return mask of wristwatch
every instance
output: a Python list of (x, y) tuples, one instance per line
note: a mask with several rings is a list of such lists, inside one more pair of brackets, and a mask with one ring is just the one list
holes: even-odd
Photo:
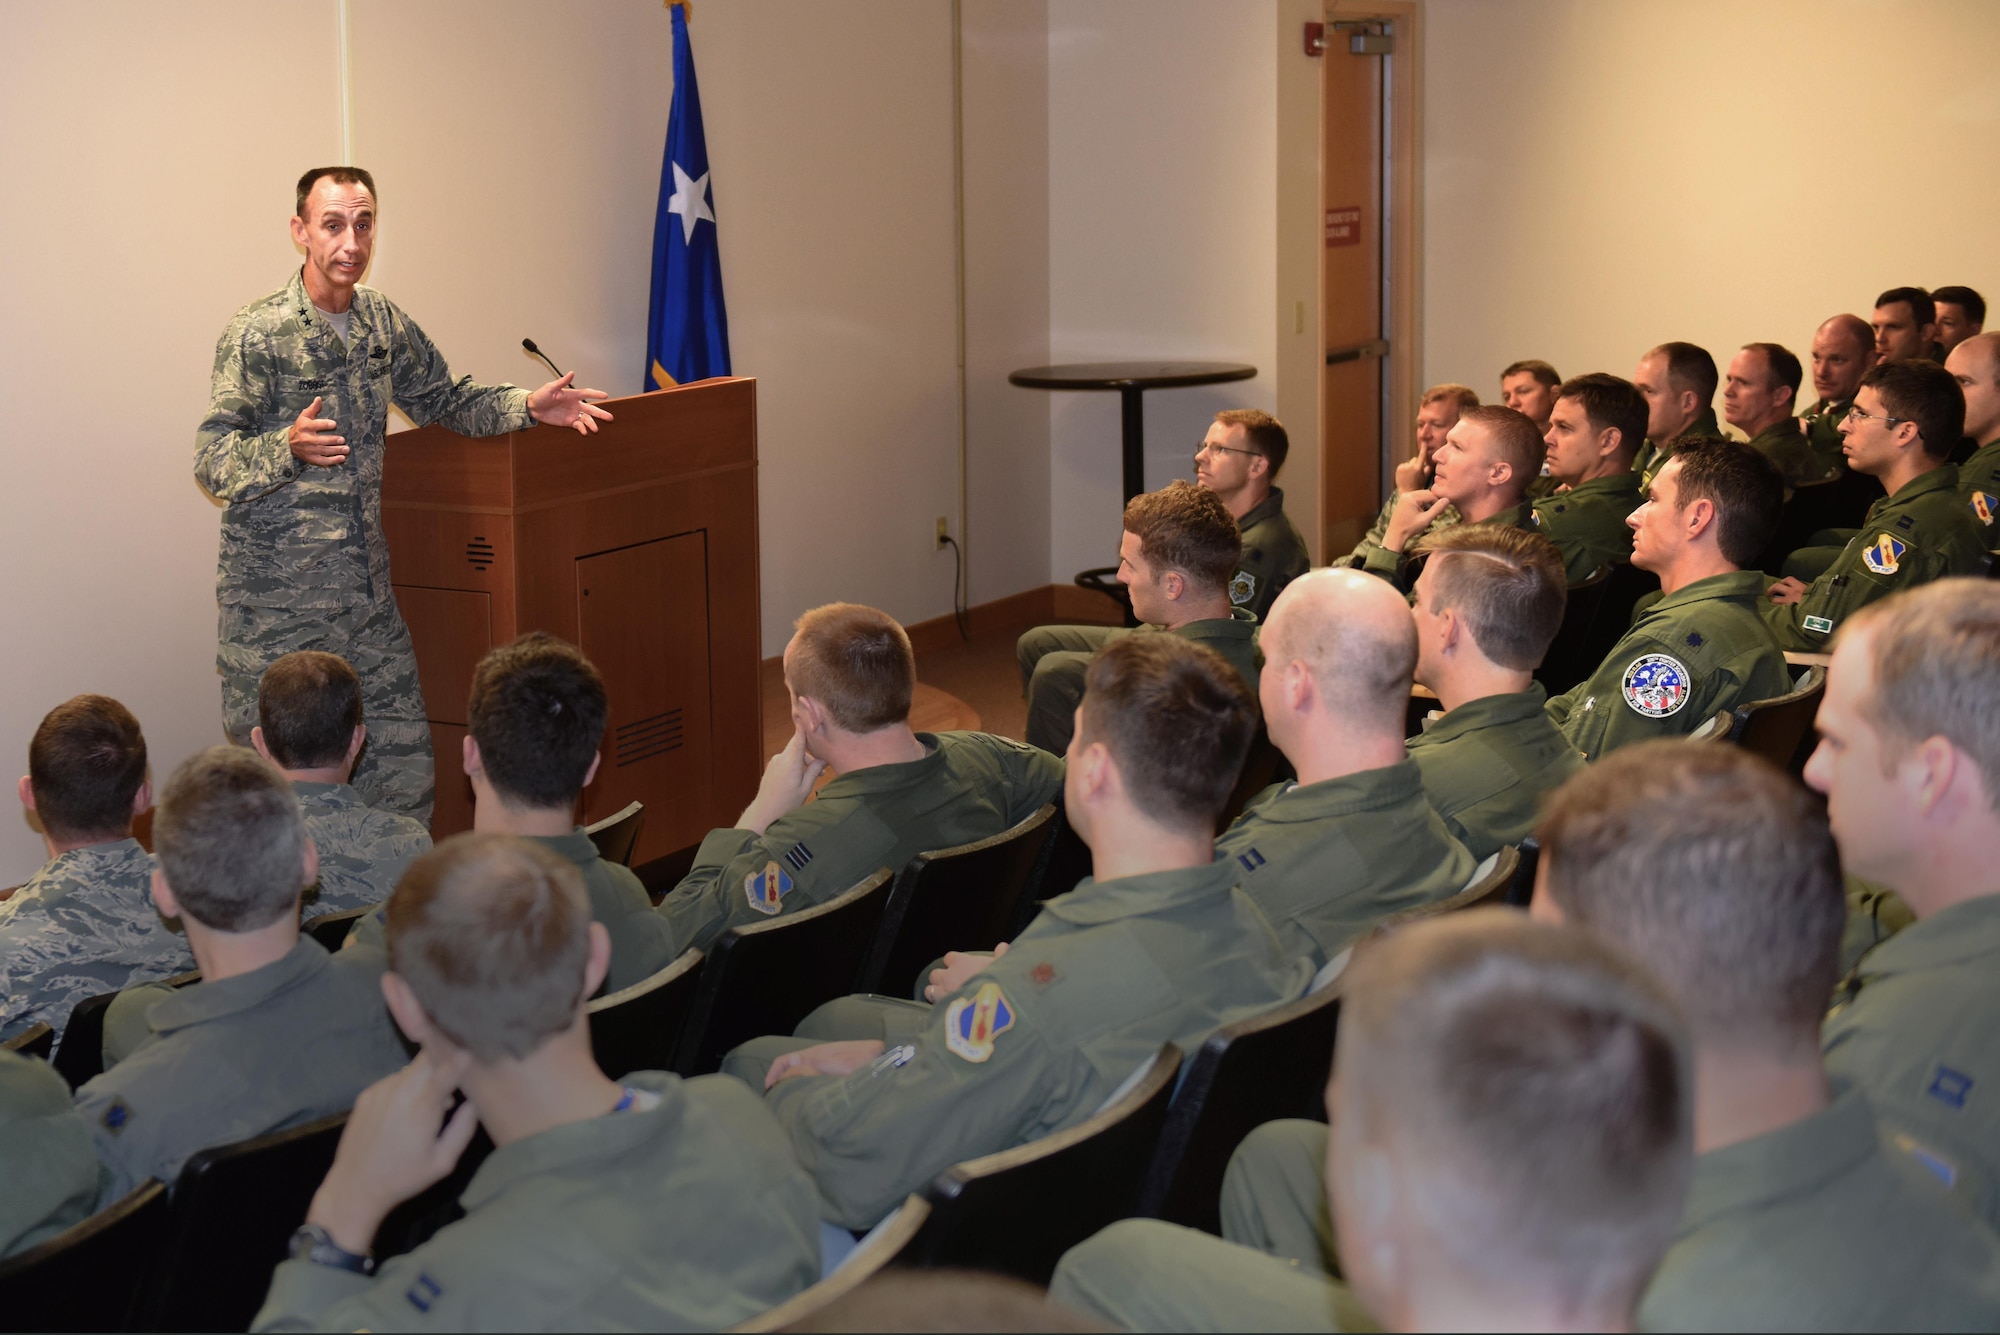
[(348, 1251), (338, 1245), (323, 1226), (307, 1223), (298, 1228), (292, 1235), (289, 1244), (289, 1254), (292, 1259), (335, 1268), (366, 1276), (372, 1276), (377, 1265), (373, 1257)]

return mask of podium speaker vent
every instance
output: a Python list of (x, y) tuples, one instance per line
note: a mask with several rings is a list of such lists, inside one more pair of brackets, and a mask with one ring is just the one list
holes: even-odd
[(675, 708), (670, 710), (617, 726), (614, 730), (614, 748), (615, 764), (620, 767), (631, 765), (655, 756), (680, 749), (684, 742), (682, 709)]
[(483, 538), (475, 536), (466, 546), (467, 562), (483, 572), (494, 563), (495, 551), (493, 545)]

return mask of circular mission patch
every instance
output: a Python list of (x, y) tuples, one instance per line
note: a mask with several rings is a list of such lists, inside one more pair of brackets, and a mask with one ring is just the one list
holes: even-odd
[(1624, 700), (1633, 711), (1647, 718), (1665, 718), (1677, 713), (1687, 702), (1692, 688), (1692, 675), (1682, 662), (1667, 654), (1655, 653), (1642, 656), (1631, 663), (1623, 674), (1622, 691)]

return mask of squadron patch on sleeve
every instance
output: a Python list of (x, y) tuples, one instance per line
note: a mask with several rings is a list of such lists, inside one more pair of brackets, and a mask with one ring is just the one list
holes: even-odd
[(1670, 655), (1655, 653), (1641, 656), (1630, 664), (1623, 675), (1622, 692), (1624, 700), (1634, 712), (1648, 718), (1667, 718), (1685, 706), (1690, 696), (1693, 679), (1685, 665)]
[(1908, 551), (1908, 543), (1884, 532), (1862, 552), (1864, 563), (1871, 572), (1881, 575), (1891, 575), (1898, 571), (1901, 557)]
[(762, 870), (749, 873), (744, 882), (746, 896), (750, 909), (771, 917), (780, 911), (782, 898), (794, 888), (794, 881), (776, 861), (770, 861)]
[(981, 985), (971, 998), (960, 997), (949, 1004), (945, 1018), (946, 1045), (949, 1051), (970, 1063), (985, 1063), (993, 1054), (997, 1038), (1015, 1023), (1015, 1013), (998, 984), (990, 981)]
[(1974, 491), (1970, 499), (1970, 504), (1975, 516), (1983, 526), (1993, 526), (1996, 513), (2000, 513), (2000, 497), (1981, 491)]
[(1229, 585), (1229, 593), (1232, 605), (1248, 605), (1254, 600), (1257, 582), (1255, 576), (1244, 570), (1238, 570)]

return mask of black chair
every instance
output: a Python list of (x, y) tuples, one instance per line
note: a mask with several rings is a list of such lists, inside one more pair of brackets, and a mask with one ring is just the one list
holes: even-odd
[(789, 1329), (814, 1316), (899, 1260), (900, 1254), (929, 1218), (930, 1205), (923, 1197), (913, 1194), (890, 1216), (877, 1225), (832, 1274), (783, 1303), (730, 1329), (739, 1332), (773, 1332)]
[(1106, 596), (1119, 606), (1125, 627), (1135, 627), (1140, 624), (1133, 610), (1129, 589), (1117, 579), (1118, 566), (1087, 569), (1077, 574), (1073, 581), (1076, 586)]
[(1330, 984), (1303, 997), (1217, 1031), (1195, 1053), (1170, 1106), (1139, 1195), (1135, 1213), (1220, 1235), (1220, 1190), (1229, 1159), (1246, 1136), (1262, 1123), (1283, 1118), (1324, 1118), (1323, 1097), (1330, 1072), (1339, 1007), (1339, 988)]
[(1473, 908), (1512, 903), (1520, 859), (1519, 851), (1510, 845), (1491, 855), (1478, 866), (1468, 884), (1457, 894), (1445, 900), (1408, 909), (1387, 918), (1374, 929), (1376, 934), (1388, 932), (1413, 921)]
[(1081, 880), (1093, 874), (1092, 853), (1067, 820), (1062, 806), (1057, 803), (1052, 832), (1046, 845), (1041, 863), (1034, 875), (1032, 890), (1021, 898), (1011, 930), (1005, 939), (1012, 940), (1028, 927), (1046, 901), (1073, 890)]
[(442, 1229), (465, 1216), (459, 1199), (483, 1162), (495, 1148), (484, 1126), (478, 1128), (451, 1173), (430, 1187), (393, 1208), (379, 1226), (371, 1249), (378, 1262), (416, 1250)]
[(1795, 774), (1800, 774), (1816, 743), (1815, 720), (1826, 682), (1826, 668), (1813, 665), (1800, 676), (1794, 690), (1778, 697), (1745, 703), (1734, 709), (1728, 740)]
[(1027, 893), (1054, 827), (1056, 807), (1045, 805), (1012, 828), (989, 838), (946, 849), (918, 853), (896, 878), (885, 903), (874, 946), (859, 978), (857, 991), (910, 997), (921, 971), (949, 950), (988, 950), (1008, 938), (1022, 899)]
[(0, 1262), (0, 1331), (118, 1331), (144, 1328), (132, 1322), (134, 1304), (167, 1225), (169, 1208), (165, 1187), (151, 1180), (116, 1203), (37, 1245)]
[(341, 1113), (290, 1129), (198, 1152), (185, 1163), (174, 1186), (167, 1232), (134, 1315), (133, 1329), (164, 1331), (245, 1331), (269, 1290), (274, 1269), (286, 1257), (289, 1238), (305, 1218), (311, 1200), (331, 1166), (348, 1114)]
[[(110, 992), (87, 998), (74, 1006), (50, 1062), (74, 1090), (103, 1072), (103, 1045), (105, 1012), (120, 993)], [(176, 988), (200, 981), (200, 970), (192, 970), (163, 980), (166, 985)]]
[(1164, 1045), (1136, 1081), (1107, 1107), (1079, 1124), (1037, 1141), (954, 1165), (936, 1178), (923, 1192), (931, 1213), (898, 1257), (900, 1264), (996, 1271), (1046, 1286), (1062, 1253), (1110, 1223), (1129, 1215), (1165, 1117), (1182, 1055), (1170, 1042)]
[(53, 1048), (55, 1035), (53, 1029), (46, 1023), (38, 1022), (30, 1028), (0, 1044), (0, 1046), (25, 1056), (48, 1060)]
[(1884, 493), (1878, 480), (1841, 467), (1831, 476), (1799, 485), (1785, 504), (1778, 523), (1765, 549), (1756, 560), (1755, 567), (1775, 577), (1781, 574), (1784, 561), (1797, 549), (1810, 545), (1813, 537), (1823, 530), (1855, 528), (1863, 524), (1868, 507)]
[(1563, 617), (1556, 634), (1534, 675), (1551, 697), (1561, 694), (1587, 678), (1600, 662), (1603, 655), (1590, 656), (1591, 631), (1610, 586), (1613, 568), (1601, 567), (1568, 588)]
[[(1594, 672), (1631, 627), (1636, 605), (1642, 597), (1660, 590), (1659, 576), (1622, 561), (1612, 566), (1587, 632), (1577, 646), (1573, 680), (1563, 687), (1565, 691), (1584, 681)], [(1551, 688), (1550, 695), (1560, 693)]]
[(587, 1010), (593, 1057), (606, 1075), (616, 1080), (638, 1070), (671, 1070), (675, 1051), (699, 981), (702, 952), (690, 948), (665, 968), (631, 986), (588, 1003)]
[(634, 800), (620, 811), (586, 827), (584, 831), (596, 847), (600, 857), (606, 861), (630, 867), (644, 825), (645, 811), (643, 803)]
[(360, 908), (321, 915), (303, 923), (302, 931), (331, 953), (340, 950), (357, 921), (372, 910), (374, 906), (364, 906)]
[(764, 922), (731, 928), (716, 940), (699, 974), (699, 984), (678, 1050), (676, 1068), (685, 1077), (717, 1071), (725, 1053), (748, 1039), (766, 1035), (789, 1035), (815, 1006), (851, 992), (872, 945), (888, 890), (891, 872), (885, 867), (827, 903)]
[(1218, 835), (1237, 819), (1252, 798), (1290, 773), (1289, 762), (1270, 740), (1267, 730), (1260, 718), (1228, 801), (1218, 817), (1215, 828)]
[(1514, 880), (1504, 901), (1511, 906), (1526, 909), (1531, 903), (1538, 871), (1539, 857), (1539, 842), (1535, 836), (1531, 835), (1522, 840), (1518, 847)]

